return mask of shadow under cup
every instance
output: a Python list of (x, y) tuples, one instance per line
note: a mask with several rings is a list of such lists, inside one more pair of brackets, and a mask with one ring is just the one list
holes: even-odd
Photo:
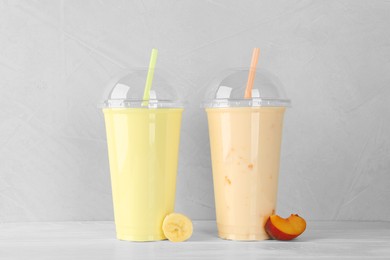
[(263, 227), (270, 215), (275, 214), (277, 193), (282, 130), (285, 107), (225, 107), (223, 108), (206, 108), (208, 119), (214, 188), (218, 234), (220, 238), (234, 240), (263, 240), (269, 238)]

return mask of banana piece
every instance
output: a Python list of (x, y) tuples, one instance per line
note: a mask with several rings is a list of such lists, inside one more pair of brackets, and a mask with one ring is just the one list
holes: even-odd
[(166, 216), (163, 222), (162, 228), (165, 236), (171, 241), (174, 242), (181, 242), (186, 240), (190, 238), (192, 234), (193, 230), (193, 226), (191, 221), (189, 218), (182, 214), (178, 213), (171, 213)]

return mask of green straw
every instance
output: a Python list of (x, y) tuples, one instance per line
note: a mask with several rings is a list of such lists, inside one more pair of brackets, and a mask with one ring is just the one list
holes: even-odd
[(148, 102), (150, 98), (150, 91), (152, 84), (157, 57), (158, 53), (158, 50), (154, 48), (153, 47), (151, 54), (148, 72), (145, 86), (143, 98), (143, 105), (148, 105)]

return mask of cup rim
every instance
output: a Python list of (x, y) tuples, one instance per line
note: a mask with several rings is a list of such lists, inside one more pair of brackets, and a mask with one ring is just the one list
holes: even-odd
[(144, 100), (122, 99), (108, 99), (103, 102), (99, 107), (102, 108), (146, 108), (144, 109), (151, 108), (184, 108), (186, 102), (177, 100), (160, 100), (156, 99)]
[(287, 99), (260, 98), (252, 98), (248, 99), (215, 99), (207, 100), (203, 101), (201, 106), (204, 108), (217, 108), (240, 107), (291, 107), (291, 100)]

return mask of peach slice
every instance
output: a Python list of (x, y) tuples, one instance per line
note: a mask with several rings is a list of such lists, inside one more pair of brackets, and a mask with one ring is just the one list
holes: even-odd
[(267, 221), (265, 225), (265, 229), (269, 236), (274, 239), (288, 241), (286, 240), (291, 240), (295, 238), (304, 232), (306, 228), (306, 221), (297, 214), (292, 214), (287, 218), (282, 218), (277, 215), (271, 215)]

